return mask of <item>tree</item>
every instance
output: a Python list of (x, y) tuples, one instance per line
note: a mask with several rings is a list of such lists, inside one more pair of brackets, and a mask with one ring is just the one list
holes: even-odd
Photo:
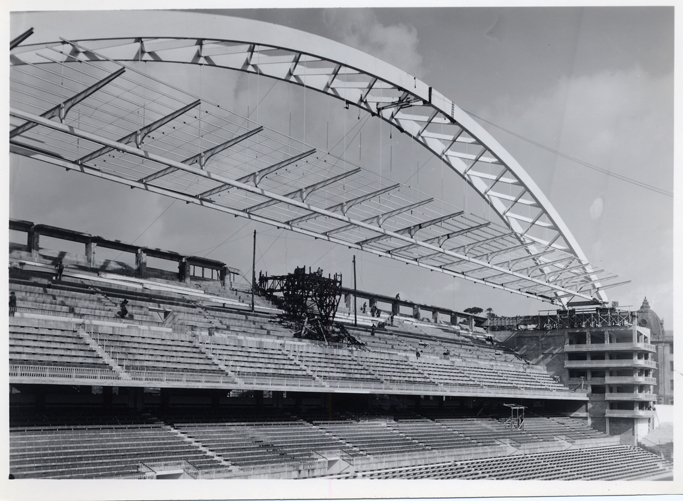
[(491, 307), (490, 307), (486, 309), (487, 317), (490, 318), (495, 318), (496, 316), (496, 315)]
[(478, 307), (471, 307), (464, 310), (465, 313), (469, 313), (475, 315), (476, 315), (483, 312), (484, 311), (482, 308)]

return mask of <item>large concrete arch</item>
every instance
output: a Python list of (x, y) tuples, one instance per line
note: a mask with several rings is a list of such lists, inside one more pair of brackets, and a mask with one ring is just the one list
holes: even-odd
[[(454, 103), (424, 82), (405, 72), (368, 54), (325, 38), (285, 27), (246, 19), (161, 11), (118, 12), (50, 12), (21, 15), (12, 26), (13, 38), (33, 27), (35, 33), (12, 52), (29, 63), (32, 50), (61, 41), (70, 44), (70, 60), (92, 57), (86, 47), (112, 60), (125, 62), (140, 61), (203, 65), (264, 75), (320, 92), (358, 107), (386, 121), (424, 147), (464, 179), (469, 186), (490, 205), (531, 257), (535, 256), (537, 268), (545, 272), (547, 283), (558, 277), (558, 269), (547, 264), (542, 257), (542, 249), (553, 248), (570, 253), (576, 259), (563, 264), (567, 269), (578, 270), (561, 280), (571, 283), (574, 276), (589, 277), (588, 282), (574, 291), (583, 297), (590, 296), (606, 303), (607, 298), (594, 271), (568, 227), (528, 173), (489, 133)], [(556, 288), (551, 293), (562, 304), (573, 295)]]

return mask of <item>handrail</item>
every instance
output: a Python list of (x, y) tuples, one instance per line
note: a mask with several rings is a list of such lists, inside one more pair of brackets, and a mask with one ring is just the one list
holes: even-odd
[(118, 375), (113, 370), (75, 367), (45, 366), (30, 365), (11, 364), (9, 372), (11, 377), (43, 377), (47, 378), (52, 377), (94, 379), (120, 379)]

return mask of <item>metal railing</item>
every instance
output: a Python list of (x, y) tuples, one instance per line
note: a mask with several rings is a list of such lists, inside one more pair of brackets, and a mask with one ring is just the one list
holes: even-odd
[(80, 379), (99, 380), (110, 380), (114, 379), (118, 380), (119, 376), (114, 372), (110, 370), (74, 367), (45, 366), (29, 365), (17, 365), (11, 364), (9, 372), (11, 377), (60, 378)]
[(197, 373), (149, 371), (129, 370), (125, 372), (130, 375), (132, 379), (137, 381), (158, 382), (187, 383), (214, 384), (225, 385), (223, 384), (235, 385), (234, 379), (227, 375), (225, 376), (213, 374), (205, 374)]
[(209, 469), (198, 470), (198, 479), (217, 479), (249, 477), (255, 475), (264, 476), (268, 478), (276, 478), (276, 475), (280, 475), (292, 472), (296, 472), (307, 469), (314, 469), (320, 466), (320, 460), (308, 460), (310, 461), (300, 462), (293, 461), (284, 463), (280, 462), (276, 464), (266, 465), (242, 466), (225, 467)]
[(607, 359), (603, 360), (567, 360), (564, 364), (565, 368), (594, 368), (639, 367), (656, 368), (656, 362), (648, 360), (632, 359)]

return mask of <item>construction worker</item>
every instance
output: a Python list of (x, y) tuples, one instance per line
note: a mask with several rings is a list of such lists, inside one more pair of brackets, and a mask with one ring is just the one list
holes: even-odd
[(120, 309), (118, 313), (117, 311), (117, 316), (121, 317), (119, 318), (124, 318), (128, 315), (128, 311), (126, 305), (128, 304), (128, 300), (124, 299), (120, 304)]
[(57, 273), (55, 277), (56, 282), (57, 281), (61, 281), (63, 272), (65, 267), (64, 266), (63, 262), (60, 258), (56, 266)]
[(15, 292), (11, 291), (13, 292), (10, 292), (9, 303), (9, 316), (13, 317), (15, 315), (17, 307), (17, 302)]

